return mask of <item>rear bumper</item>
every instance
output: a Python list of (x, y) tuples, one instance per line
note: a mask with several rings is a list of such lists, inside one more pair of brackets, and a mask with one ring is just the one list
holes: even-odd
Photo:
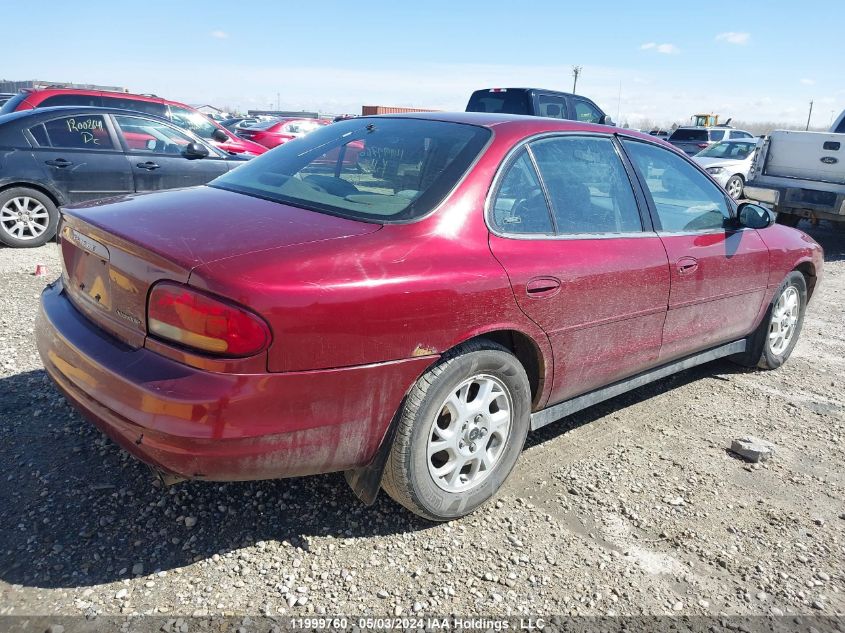
[(760, 202), (771, 205), (776, 212), (798, 215), (803, 217), (812, 218), (840, 220), (845, 219), (845, 193), (838, 193), (831, 191), (819, 191), (809, 188), (781, 186), (767, 184), (757, 181), (751, 181), (746, 186), (744, 190), (745, 197)]
[(95, 326), (74, 308), (63, 293), (61, 281), (44, 290), (36, 326), (37, 346), (48, 375), (82, 414), (131, 454), (159, 470), (182, 477), (225, 481), (288, 477), (344, 470), (367, 464), (374, 455), (405, 393), (433, 359), (425, 357), (356, 367), (305, 372), (244, 374), (219, 374), (192, 368), (147, 350), (128, 347)]

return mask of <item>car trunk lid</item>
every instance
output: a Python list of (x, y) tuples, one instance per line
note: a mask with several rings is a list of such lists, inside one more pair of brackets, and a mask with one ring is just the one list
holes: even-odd
[(155, 282), (166, 279), (186, 284), (194, 267), (215, 261), (268, 249), (371, 233), (382, 225), (344, 219), (214, 188), (201, 187), (146, 195), (132, 196), (105, 204), (101, 201), (64, 209), (61, 233), (62, 279), (68, 297), (84, 315), (131, 347), (142, 347), (146, 334), (146, 302), (149, 289)]

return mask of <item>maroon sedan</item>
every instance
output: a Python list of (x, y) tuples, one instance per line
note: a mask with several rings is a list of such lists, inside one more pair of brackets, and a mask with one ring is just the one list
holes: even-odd
[[(37, 328), (38, 347), (48, 373), (70, 400), (111, 438), (170, 479), (242, 480), (345, 471), (358, 496), (371, 503), (380, 486), (408, 509), (433, 520), (445, 520), (469, 513), (493, 495), (515, 465), (528, 431), (658, 378), (722, 356), (771, 370), (785, 362), (797, 342), (808, 300), (822, 277), (822, 248), (798, 230), (774, 224), (766, 208), (734, 202), (709, 176), (680, 152), (646, 135), (577, 122), (503, 115), (425, 113), (417, 116), (359, 118), (326, 126), (252, 161), (203, 187), (145, 195), (65, 209), (60, 233), (64, 275), (44, 291)], [(352, 143), (360, 147), (354, 167), (344, 157)]]

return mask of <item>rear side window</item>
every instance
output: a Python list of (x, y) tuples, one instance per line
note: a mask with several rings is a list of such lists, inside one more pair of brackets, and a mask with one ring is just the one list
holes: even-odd
[(528, 94), (524, 90), (510, 90), (494, 92), (487, 90), (476, 91), (472, 94), (466, 109), (467, 112), (503, 113), (518, 114), (531, 114)]
[(558, 232), (564, 234), (591, 233), (626, 233), (642, 231), (642, 223), (630, 180), (613, 143), (609, 138), (567, 136), (537, 141), (530, 146), (535, 158), (544, 184), (548, 192)]
[(843, 116), (838, 125), (834, 131), (834, 133), (845, 133), (845, 116), (844, 118)]
[(537, 115), (546, 117), (564, 119), (568, 119), (566, 102), (563, 97), (542, 94), (537, 97), (538, 108)]
[(437, 121), (391, 118), (359, 118), (324, 126), (256, 158), (213, 181), (214, 186), (305, 208), (345, 217), (378, 221), (414, 220), (432, 210), (457, 183), (490, 138), (490, 131), (482, 127)]
[(44, 124), (49, 140), (49, 145), (55, 148), (66, 148), (96, 150), (104, 150), (113, 149), (113, 145), (103, 117), (99, 115), (84, 115), (55, 119)]
[(672, 133), (668, 140), (677, 141), (701, 141), (705, 142), (708, 141), (708, 135), (706, 129), (679, 128)]
[(40, 147), (49, 147), (50, 143), (45, 129), (43, 125), (40, 124), (28, 129)]
[(517, 159), (508, 167), (497, 192), (490, 219), (494, 229), (502, 233), (517, 234), (554, 234), (554, 229), (551, 221), (550, 212), (537, 173), (527, 151), (523, 149)]
[(163, 117), (166, 117), (166, 108), (163, 104), (134, 99), (110, 97), (102, 97), (104, 107), (110, 107), (130, 110)]
[(724, 139), (725, 135), (725, 130), (709, 130), (710, 141), (720, 141)]
[(73, 93), (75, 94), (61, 94), (48, 97), (39, 103), (39, 107), (64, 106), (72, 105), (77, 106), (89, 106), (98, 107), (102, 105), (99, 96)]

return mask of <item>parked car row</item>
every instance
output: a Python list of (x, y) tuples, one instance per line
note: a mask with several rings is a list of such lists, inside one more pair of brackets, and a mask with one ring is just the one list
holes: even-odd
[(43, 244), (55, 235), (59, 218), (58, 207), (66, 204), (120, 195), (204, 184), (247, 160), (247, 155), (225, 152), (197, 135), (162, 118), (124, 109), (59, 106), (20, 111), (0, 117), (0, 242), (11, 247), (33, 247)]
[(151, 95), (141, 95), (128, 93), (68, 88), (25, 89), (14, 96), (0, 108), (0, 115), (36, 108), (55, 106), (82, 106), (115, 108), (135, 111), (162, 117), (208, 141), (226, 152), (258, 155), (265, 152), (266, 148), (259, 144), (240, 138), (219, 124), (188, 105)]

